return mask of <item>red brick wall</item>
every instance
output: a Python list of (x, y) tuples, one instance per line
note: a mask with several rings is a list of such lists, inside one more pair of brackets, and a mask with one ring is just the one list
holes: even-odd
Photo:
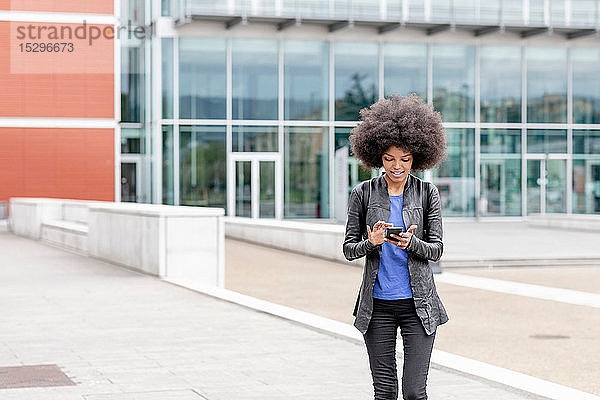
[[(86, 47), (79, 43), (78, 52), (70, 54), (41, 54), (30, 56), (15, 53), (15, 24), (29, 24), (29, 22), (16, 22), (0, 21), (0, 82), (0, 118), (26, 119), (39, 117), (68, 119), (73, 118), (114, 119), (115, 98), (114, 87), (114, 40), (101, 39)], [(115, 201), (114, 129), (100, 128), (13, 128), (0, 125), (0, 201), (6, 201), (10, 197), (49, 197)], [(101, 0), (0, 0), (0, 10), (70, 13), (113, 14), (113, 1)], [(32, 25), (71, 25), (62, 23), (37, 23)], [(28, 123), (20, 120), (19, 125)], [(102, 28), (108, 25), (96, 25)]]
[(6, 200), (10, 197), (45, 197), (101, 200), (114, 201), (114, 129), (6, 128), (0, 128), (0, 200)]

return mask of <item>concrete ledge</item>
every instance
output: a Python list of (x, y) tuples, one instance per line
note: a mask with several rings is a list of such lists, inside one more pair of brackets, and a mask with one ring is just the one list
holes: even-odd
[(528, 216), (527, 221), (528, 225), (536, 227), (552, 228), (585, 231), (600, 232), (600, 214), (533, 214)]
[(345, 231), (345, 225), (296, 221), (255, 219), (230, 217), (225, 217), (225, 236), (261, 245), (326, 259), (334, 261), (339, 261), (359, 266), (365, 264), (363, 259), (348, 261), (343, 254), (342, 247)]
[(224, 227), (223, 222), (224, 210), (219, 208), (175, 206), (152, 204), (126, 203), (46, 198), (10, 198), (10, 226), (13, 233), (37, 240), (43, 240), (58, 247), (71, 250), (155, 276), (182, 279), (220, 287), (224, 287)]
[(76, 222), (57, 220), (53, 221), (43, 222), (41, 227), (42, 235), (41, 239), (54, 245), (63, 248), (86, 254), (88, 250), (88, 225)]

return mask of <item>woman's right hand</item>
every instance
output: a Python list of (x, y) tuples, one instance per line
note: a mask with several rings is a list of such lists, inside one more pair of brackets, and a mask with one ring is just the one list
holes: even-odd
[(383, 221), (379, 221), (374, 224), (372, 231), (369, 225), (367, 225), (368, 236), (369, 236), (368, 240), (374, 245), (381, 245), (385, 240), (385, 232), (387, 227), (393, 226), (394, 224)]

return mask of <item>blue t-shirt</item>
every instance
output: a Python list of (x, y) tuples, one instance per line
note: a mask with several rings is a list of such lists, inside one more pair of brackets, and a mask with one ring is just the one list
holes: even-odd
[[(391, 243), (385, 242), (382, 245), (382, 250), (377, 277), (373, 290), (373, 297), (390, 300), (394, 299), (413, 298), (407, 261), (407, 251)], [(387, 222), (393, 223), (394, 227), (404, 227), (404, 231), (406, 231), (402, 215), (403, 195), (395, 196), (390, 196), (390, 215)]]

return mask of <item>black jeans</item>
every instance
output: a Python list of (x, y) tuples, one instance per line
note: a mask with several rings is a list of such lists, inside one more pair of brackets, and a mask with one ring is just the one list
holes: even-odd
[(373, 381), (375, 400), (398, 400), (398, 382), (396, 366), (396, 351), (397, 329), (400, 325), (404, 351), (402, 382), (402, 392), (404, 400), (427, 400), (426, 383), (435, 334), (427, 335), (416, 312), (415, 304), (413, 298), (405, 299), (388, 300), (373, 298), (373, 312), (367, 331), (364, 336), (368, 354)]

